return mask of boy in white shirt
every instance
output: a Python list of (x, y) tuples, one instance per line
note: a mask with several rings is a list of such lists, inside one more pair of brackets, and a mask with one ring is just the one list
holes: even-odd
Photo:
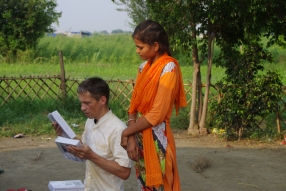
[[(103, 79), (96, 77), (87, 79), (80, 84), (77, 91), (79, 99), (81, 103), (81, 109), (88, 118), (85, 125), (85, 129), (82, 136), (83, 148), (78, 148), (70, 145), (67, 150), (79, 158), (86, 159), (85, 187), (85, 191), (124, 191), (124, 182), (129, 176), (131, 172), (131, 162), (125, 150), (120, 144), (122, 131), (126, 128), (126, 124), (113, 114), (108, 105), (110, 92), (108, 84)], [(55, 123), (52, 124), (54, 126), (58, 135), (62, 134), (61, 128)]]

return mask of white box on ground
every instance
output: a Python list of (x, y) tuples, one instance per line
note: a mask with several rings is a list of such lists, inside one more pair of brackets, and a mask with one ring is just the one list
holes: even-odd
[(81, 180), (68, 180), (64, 181), (50, 181), (48, 185), (49, 190), (52, 191), (84, 191), (84, 185)]

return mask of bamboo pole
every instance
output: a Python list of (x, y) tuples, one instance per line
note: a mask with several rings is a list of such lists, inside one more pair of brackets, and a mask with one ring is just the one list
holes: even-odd
[(65, 71), (63, 58), (62, 51), (59, 51), (60, 64), (61, 70), (60, 79), (61, 77), (61, 84), (60, 89), (61, 87), (61, 94), (64, 101), (67, 96), (66, 87)]

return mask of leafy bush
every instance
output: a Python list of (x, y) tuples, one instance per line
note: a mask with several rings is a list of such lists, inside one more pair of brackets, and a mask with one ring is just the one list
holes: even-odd
[(269, 58), (269, 54), (261, 49), (258, 45), (254, 43), (245, 48), (245, 53), (241, 54), (235, 50), (230, 50), (227, 55), (223, 55), (226, 61), (225, 65), (227, 68), (226, 72), (227, 76), (215, 85), (219, 88), (220, 100), (212, 102), (211, 107), (213, 115), (215, 127), (226, 129), (226, 134), (227, 138), (231, 138), (235, 135), (239, 140), (242, 136), (244, 130), (253, 131), (256, 129), (260, 129), (260, 122), (270, 114), (276, 113), (279, 109), (279, 104), (281, 104), (282, 98), (282, 83), (279, 75), (275, 72), (268, 71), (266, 75), (258, 75), (258, 70), (264, 70), (260, 60), (265, 60)]

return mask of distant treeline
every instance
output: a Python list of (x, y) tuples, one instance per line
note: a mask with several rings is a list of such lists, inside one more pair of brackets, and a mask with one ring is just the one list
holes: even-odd
[[(115, 29), (117, 30), (112, 30), (110, 34), (128, 34), (132, 34), (132, 31), (124, 31), (121, 29)], [(92, 33), (95, 34), (109, 34), (106, 30), (101, 31), (97, 32), (98, 31)]]

